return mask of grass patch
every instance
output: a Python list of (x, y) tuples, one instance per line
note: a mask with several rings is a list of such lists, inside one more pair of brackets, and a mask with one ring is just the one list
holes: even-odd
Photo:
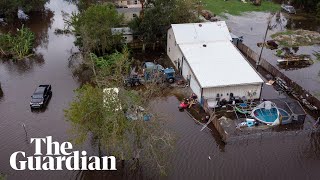
[(271, 36), (272, 39), (276, 41), (281, 45), (287, 47), (309, 46), (311, 46), (316, 44), (320, 44), (320, 33), (313, 31), (304, 30), (300, 29), (301, 30), (288, 30), (283, 32), (279, 32), (272, 35)]
[(233, 15), (240, 15), (244, 12), (260, 11), (265, 12), (275, 12), (280, 10), (281, 9), (280, 4), (277, 4), (273, 2), (267, 1), (262, 1), (262, 2), (261, 6), (256, 6), (252, 4), (249, 0), (247, 0), (247, 3), (244, 3), (239, 0), (230, 0), (226, 1), (222, 0), (203, 0), (204, 6), (207, 9), (218, 15), (223, 15), (223, 13), (227, 13)]
[(271, 35), (271, 38), (274, 38), (281, 35), (291, 35), (295, 34), (293, 30), (286, 30), (288, 31), (278, 32), (276, 33)]

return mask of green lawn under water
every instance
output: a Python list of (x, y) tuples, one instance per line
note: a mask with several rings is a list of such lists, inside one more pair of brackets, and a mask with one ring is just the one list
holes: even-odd
[(258, 11), (269, 12), (273, 12), (278, 11), (281, 9), (280, 4), (277, 4), (270, 1), (262, 1), (262, 5), (260, 6), (256, 6), (250, 3), (249, 0), (245, 0), (248, 2), (244, 3), (239, 0), (230, 0), (226, 1), (222, 0), (202, 0), (202, 1), (204, 8), (209, 10), (213, 13), (219, 15), (223, 15), (223, 13), (227, 13), (233, 15), (241, 15), (241, 13), (246, 12)]

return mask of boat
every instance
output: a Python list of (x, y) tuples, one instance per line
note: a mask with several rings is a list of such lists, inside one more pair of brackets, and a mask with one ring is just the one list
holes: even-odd
[(282, 4), (281, 6), (282, 10), (283, 10), (290, 14), (296, 14), (296, 11), (294, 7), (290, 5)]
[(253, 103), (249, 104), (244, 102), (245, 103), (238, 103), (234, 106), (234, 110), (239, 113), (244, 114), (250, 114), (253, 109), (256, 105), (257, 104)]
[(288, 65), (294, 63), (308, 63), (312, 64), (313, 62), (311, 58), (307, 56), (293, 56), (284, 58), (280, 59), (277, 59), (277, 62), (280, 64), (286, 64)]
[(270, 101), (264, 101), (255, 108), (252, 110), (251, 115), (253, 117), (257, 120), (265, 124), (275, 126), (273, 125), (288, 124), (292, 122), (292, 118), (290, 114), (288, 112), (283, 109), (279, 108), (277, 108), (276, 104)]

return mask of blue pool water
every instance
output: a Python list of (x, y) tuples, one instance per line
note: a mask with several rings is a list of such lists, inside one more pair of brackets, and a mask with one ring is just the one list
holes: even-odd
[(278, 109), (280, 113), (282, 116), (282, 120), (285, 121), (289, 119), (289, 115), (286, 111), (282, 109)]
[(277, 109), (276, 108), (272, 108), (269, 110), (263, 109), (259, 109), (255, 110), (254, 115), (259, 119), (267, 123), (273, 123), (278, 117), (277, 113)]

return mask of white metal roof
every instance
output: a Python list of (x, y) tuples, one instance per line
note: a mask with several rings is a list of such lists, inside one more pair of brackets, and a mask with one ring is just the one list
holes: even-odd
[(225, 22), (226, 21), (219, 21), (217, 22), (210, 22), (198, 23), (176, 24), (172, 24), (171, 26), (173, 30), (177, 44), (196, 43), (211, 42), (225, 40), (232, 40), (227, 26)]
[[(225, 41), (219, 41), (208, 43), (184, 44), (179, 45), (180, 48), (195, 75), (199, 82), (201, 87), (204, 88), (222, 86), (226, 86), (244, 84), (248, 84), (263, 83), (263, 80), (261, 78), (249, 63), (244, 58), (232, 43), (224, 40)], [(202, 46), (205, 44), (206, 47)]]

